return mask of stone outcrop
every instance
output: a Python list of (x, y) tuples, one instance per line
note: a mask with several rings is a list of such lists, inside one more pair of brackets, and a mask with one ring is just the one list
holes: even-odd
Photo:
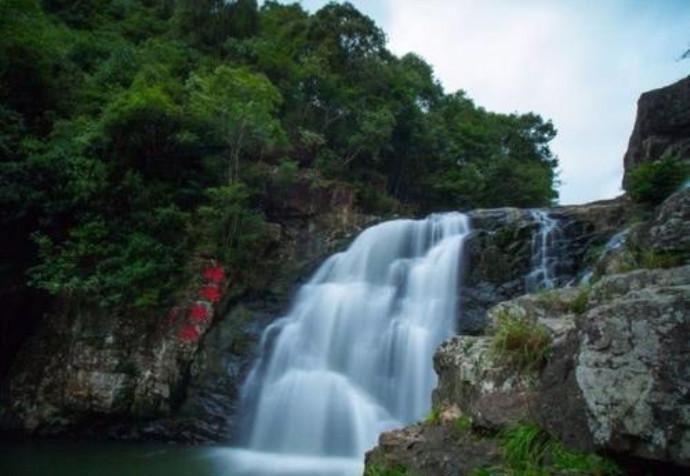
[[(497, 305), (489, 311), (489, 334), (484, 336), (456, 336), (442, 345), (435, 356), (435, 366), (440, 383), (432, 396), (436, 409), (456, 408), (479, 428), (489, 431), (501, 430), (521, 422), (533, 422), (567, 445), (581, 451), (597, 451), (615, 455), (625, 464), (631, 457), (657, 464), (671, 472), (690, 464), (690, 356), (690, 266), (669, 269), (641, 270), (605, 277), (589, 289), (568, 288), (525, 296)], [(507, 315), (545, 326), (551, 336), (550, 353), (545, 365), (537, 371), (520, 371), (509, 364), (492, 347), (496, 318)], [(423, 439), (419, 430), (405, 429), (385, 437), (376, 451), (377, 459), (389, 465), (405, 464), (423, 474), (466, 474), (455, 469), (428, 472), (403, 457), (390, 456), (403, 452), (405, 438)], [(390, 441), (396, 441), (395, 450), (387, 450)], [(457, 448), (449, 446), (448, 453), (456, 452)]]
[(629, 172), (639, 165), (658, 160), (666, 156), (674, 156), (684, 159), (690, 159), (690, 78), (685, 78), (671, 85), (645, 93), (639, 98), (637, 115), (634, 127), (624, 159), (625, 171), (623, 183), (625, 187)]
[[(463, 278), (461, 318), (458, 327), (459, 333), (477, 333), (484, 329), (486, 312), (493, 305), (525, 293), (525, 277), (530, 270), (532, 253), (532, 238), (540, 229), (529, 210), (513, 208), (496, 209), (475, 210), (468, 213), (474, 231), (467, 240), (465, 251), (465, 268)], [(563, 285), (579, 278), (585, 269), (585, 256), (591, 248), (604, 243), (636, 212), (636, 208), (625, 196), (617, 199), (582, 205), (558, 207), (547, 209), (549, 215), (559, 221), (559, 235), (553, 239), (554, 254), (558, 256), (556, 271), (558, 284)]]
[(289, 198), (273, 207), (265, 259), (276, 264), (259, 290), (232, 297), (223, 283), (208, 282), (203, 270), (214, 265), (204, 262), (193, 266), (195, 276), (175, 308), (162, 316), (114, 315), (87, 308), (65, 307), (45, 317), (36, 334), (29, 339), (17, 355), (0, 394), (0, 434), (68, 435), (104, 438), (198, 442), (227, 440), (231, 435), (239, 388), (256, 354), (256, 344), (264, 327), (285, 311), (292, 290), (326, 256), (343, 245), (374, 218), (356, 213), (352, 191), (340, 186), (333, 187), (301, 190), (307, 197)]
[(646, 246), (657, 252), (677, 253), (690, 256), (690, 188), (685, 188), (668, 197), (658, 209), (653, 220), (645, 229), (641, 246)]

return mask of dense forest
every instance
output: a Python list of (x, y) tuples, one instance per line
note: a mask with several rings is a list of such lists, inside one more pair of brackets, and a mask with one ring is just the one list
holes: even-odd
[(332, 3), (311, 15), (299, 6), (268, 1), (259, 6), (255, 0), (0, 0), (0, 247), (3, 253), (0, 276), (3, 294), (30, 292), (87, 301), (102, 307), (146, 311), (166, 305), (190, 256), (201, 254), (217, 257), (237, 277), (247, 270), (265, 232), (268, 199), (277, 200), (298, 179), (316, 188), (337, 183), (353, 187), (361, 210), (380, 215), (403, 210), (414, 213), (437, 210), (510, 205), (527, 207), (546, 206), (556, 201), (556, 159), (548, 145), (556, 133), (551, 123), (534, 114), (495, 114), (478, 107), (462, 92), (445, 93), (428, 63), (412, 53), (399, 58), (386, 49), (386, 36), (372, 21), (349, 4)]

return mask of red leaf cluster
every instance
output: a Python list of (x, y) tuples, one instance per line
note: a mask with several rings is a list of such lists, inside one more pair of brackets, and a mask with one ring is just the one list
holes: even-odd
[(199, 330), (196, 326), (188, 324), (184, 326), (178, 331), (178, 335), (182, 340), (187, 341), (193, 341), (199, 338), (200, 334)]
[(221, 295), (219, 290), (217, 286), (211, 285), (207, 285), (201, 289), (200, 294), (203, 298), (213, 303), (216, 303), (220, 301)]
[(203, 271), (203, 277), (208, 281), (215, 283), (222, 283), (225, 279), (225, 273), (222, 267), (215, 266), (207, 268)]
[(190, 308), (189, 317), (192, 321), (199, 322), (207, 322), (209, 317), (207, 309), (204, 305), (197, 303)]

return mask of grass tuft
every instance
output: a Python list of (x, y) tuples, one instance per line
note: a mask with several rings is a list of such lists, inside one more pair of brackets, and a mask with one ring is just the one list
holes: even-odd
[(500, 359), (508, 363), (519, 371), (528, 371), (540, 369), (546, 361), (550, 350), (551, 338), (549, 331), (544, 325), (537, 323), (526, 317), (512, 315), (508, 310), (502, 310), (497, 317), (496, 327), (492, 342), (492, 352)]
[(509, 474), (515, 476), (543, 476), (555, 474), (564, 474), (598, 476), (618, 476), (622, 474), (620, 468), (613, 462), (595, 454), (580, 453), (567, 448), (561, 443), (550, 437), (544, 430), (533, 424), (520, 424), (506, 430), (502, 433), (504, 455), (507, 465), (504, 472), (494, 473), (495, 474)]
[(585, 286), (580, 289), (579, 294), (570, 302), (569, 307), (570, 312), (577, 314), (581, 314), (586, 311), (589, 299), (590, 291), (590, 286)]
[(427, 416), (424, 421), (428, 424), (435, 425), (439, 425), (441, 422), (441, 410), (437, 408), (432, 408), (432, 409)]
[(402, 465), (400, 465), (390, 468), (377, 465), (369, 465), (365, 470), (364, 476), (413, 476), (413, 473)]
[(471, 418), (467, 416), (461, 415), (455, 419), (453, 423), (453, 427), (457, 436), (461, 436), (465, 434), (470, 430), (472, 426), (472, 422)]

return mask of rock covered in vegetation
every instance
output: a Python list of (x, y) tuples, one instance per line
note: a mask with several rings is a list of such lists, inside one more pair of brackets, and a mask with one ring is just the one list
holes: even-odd
[(460, 475), (470, 475), (474, 469), (486, 466), (496, 466), (503, 460), (499, 443), (496, 439), (485, 438), (455, 424), (455, 418), (442, 418), (438, 421), (422, 423), (402, 429), (383, 433), (380, 437), (379, 446), (366, 454), (366, 465), (369, 471), (364, 474), (376, 474), (371, 468), (391, 469), (400, 471), (382, 474), (411, 474), (423, 476)]
[(629, 172), (639, 165), (656, 161), (666, 156), (674, 156), (684, 159), (690, 159), (690, 78), (686, 78), (668, 86), (644, 93), (639, 99), (636, 120), (624, 160), (625, 168), (624, 185), (628, 179)]
[[(285, 310), (291, 289), (324, 258), (373, 218), (355, 212), (351, 199), (337, 207), (273, 216), (276, 233), (265, 253), (276, 262), (261, 294), (244, 294), (230, 302), (226, 299), (235, 284), (216, 266), (200, 266), (178, 305), (168, 313), (158, 317), (100, 312), (89, 307), (65, 309), (48, 316), (17, 357), (8, 378), (3, 384), (0, 432), (42, 435), (65, 435), (194, 442), (227, 440), (231, 434), (239, 388), (255, 356), (255, 345), (264, 327)], [(333, 197), (320, 190), (319, 197), (327, 203), (340, 203), (343, 191), (335, 187)]]
[[(554, 437), (581, 451), (600, 451), (617, 455), (623, 462), (628, 458), (638, 458), (666, 465), (668, 472), (679, 466), (690, 466), (690, 426), (687, 416), (690, 411), (690, 370), (687, 344), (690, 340), (690, 265), (671, 269), (641, 270), (605, 277), (590, 289), (568, 288), (524, 296), (498, 305), (490, 310), (488, 336), (457, 336), (442, 345), (435, 356), (435, 366), (440, 382), (434, 393), (434, 407), (439, 410), (455, 407), (478, 427), (488, 431), (505, 429), (524, 421), (533, 421)], [(497, 339), (507, 319), (520, 320), (526, 326), (542, 326), (551, 336), (546, 360), (537, 367), (517, 368), (510, 354), (521, 348), (518, 344), (502, 347)], [(512, 336), (528, 348), (537, 328), (514, 330)], [(439, 473), (425, 472), (420, 474), (459, 474), (445, 470)], [(375, 453), (387, 452), (383, 444)], [(448, 448), (448, 453), (458, 451), (455, 446)], [(404, 430), (395, 437), (405, 439)], [(406, 447), (401, 441), (396, 447)], [(399, 460), (389, 459), (389, 465)]]
[[(539, 226), (530, 210), (511, 208), (473, 210), (468, 213), (474, 230), (466, 242), (461, 294), (462, 298), (461, 315), (458, 332), (463, 333), (477, 333), (484, 329), (486, 312), (493, 305), (525, 293), (525, 278), (532, 266), (532, 240)], [(544, 209), (547, 213), (559, 222), (559, 235), (552, 238), (553, 254), (559, 257), (555, 272), (557, 284), (565, 284), (577, 278), (584, 271), (587, 252), (594, 246), (605, 242), (635, 212), (635, 208), (625, 197), (590, 204)]]

